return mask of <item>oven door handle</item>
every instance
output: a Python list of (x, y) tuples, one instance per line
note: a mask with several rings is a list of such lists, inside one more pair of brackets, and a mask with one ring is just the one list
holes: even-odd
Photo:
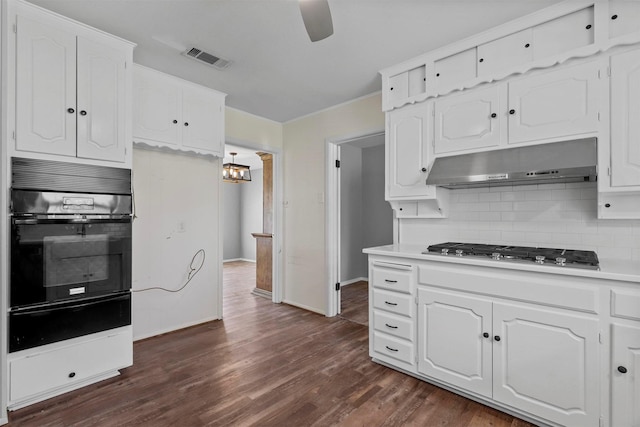
[(13, 311), (11, 312), (11, 316), (31, 315), (43, 313), (50, 313), (56, 311), (62, 310), (75, 309), (97, 304), (104, 302), (111, 301), (124, 300), (130, 298), (130, 294), (126, 293), (106, 298), (94, 299), (77, 304), (71, 304), (53, 305), (55, 306), (50, 305), (41, 307), (38, 307), (38, 309), (28, 309)]
[(28, 225), (51, 224), (78, 224), (101, 223), (131, 223), (131, 216), (127, 215), (103, 216), (97, 216), (95, 218), (91, 217), (84, 218), (70, 217), (65, 218), (61, 216), (54, 218), (12, 218), (12, 225)]
[(36, 225), (38, 224), (38, 220), (36, 219), (14, 219), (13, 222), (16, 225)]

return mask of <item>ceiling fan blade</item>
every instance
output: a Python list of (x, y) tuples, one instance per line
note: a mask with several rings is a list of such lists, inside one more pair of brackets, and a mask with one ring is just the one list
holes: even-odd
[(305, 27), (312, 42), (315, 42), (326, 38), (333, 34), (333, 26), (331, 14), (329, 7), (328, 0), (299, 0), (299, 6)]

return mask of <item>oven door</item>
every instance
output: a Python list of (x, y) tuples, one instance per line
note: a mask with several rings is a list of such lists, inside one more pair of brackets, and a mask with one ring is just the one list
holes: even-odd
[(131, 288), (131, 218), (127, 216), (105, 219), (93, 219), (89, 217), (60, 219), (39, 219), (28, 217), (12, 217), (11, 238), (11, 273), (10, 306), (16, 308), (75, 299), (88, 298), (126, 291)]

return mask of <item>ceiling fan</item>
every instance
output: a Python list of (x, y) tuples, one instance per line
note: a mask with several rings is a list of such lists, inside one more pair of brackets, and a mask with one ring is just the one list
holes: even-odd
[(312, 43), (326, 38), (333, 34), (333, 25), (328, 0), (299, 0), (299, 5), (304, 24), (311, 41)]

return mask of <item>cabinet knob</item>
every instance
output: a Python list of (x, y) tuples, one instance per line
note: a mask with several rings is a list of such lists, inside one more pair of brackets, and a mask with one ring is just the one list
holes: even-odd
[(494, 340), (496, 341), (500, 341), (501, 340), (500, 336), (496, 336), (498, 335), (494, 336)]
[(524, 47), (527, 48), (531, 47), (530, 46), (529, 42), (528, 44), (527, 42)]
[(186, 122), (185, 121), (184, 126), (189, 126), (189, 124), (190, 123)]
[(626, 367), (622, 366), (618, 366), (617, 368), (618, 372), (622, 373), (623, 374), (627, 373), (628, 372)]
[(487, 332), (483, 333), (483, 337), (485, 338), (489, 338), (489, 333), (485, 333)]
[(509, 112), (509, 114), (513, 115), (515, 114), (515, 110), (514, 109), (510, 109)]
[(436, 73), (436, 77), (439, 77), (440, 75), (440, 73)]
[(496, 113), (492, 113), (491, 116), (491, 118), (496, 118), (497, 116), (497, 114)]
[(178, 121), (174, 119), (172, 122), (173, 124), (177, 124), (178, 122)]
[(480, 57), (479, 62), (483, 62), (484, 60), (485, 59), (481, 58)]
[(424, 166), (422, 169), (421, 167), (421, 172), (426, 172), (427, 170)]
[(592, 25), (590, 24), (585, 27), (587, 30), (588, 30), (592, 28)]
[(610, 208), (611, 206), (611, 204), (610, 203), (606, 203), (604, 206), (606, 207), (604, 208)]
[(82, 116), (86, 116), (87, 114), (88, 113), (84, 110), (81, 110), (79, 114)]
[(73, 114), (75, 112), (74, 108), (68, 108), (67, 111), (68, 113)]
[(69, 378), (74, 378), (76, 374), (75, 372), (70, 372), (68, 375)]
[(616, 20), (618, 17), (618, 15), (616, 14), (612, 15), (611, 18), (612, 20)]
[(390, 90), (392, 91), (395, 89), (392, 87), (390, 87)]

